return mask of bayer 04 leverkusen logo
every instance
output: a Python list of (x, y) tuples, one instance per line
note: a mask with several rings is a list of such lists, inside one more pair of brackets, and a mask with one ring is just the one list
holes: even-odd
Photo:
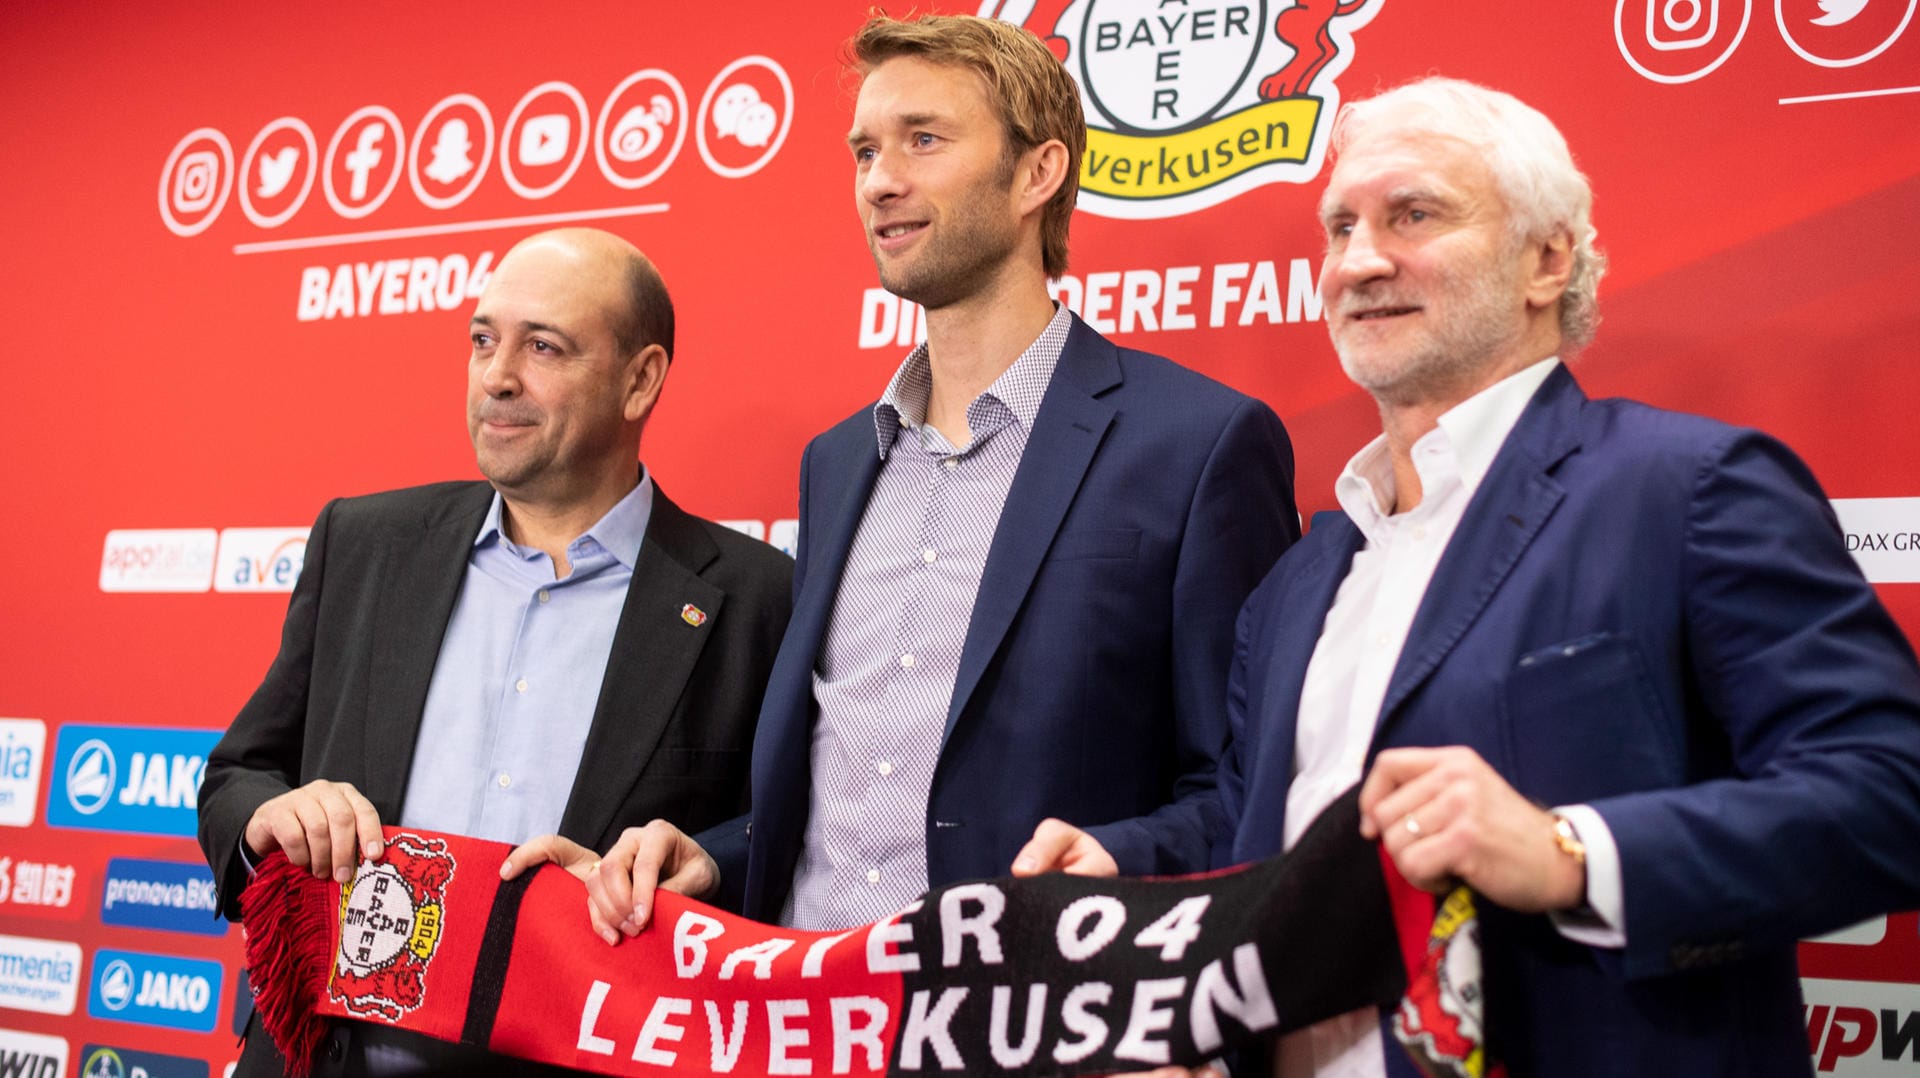
[(981, 13), (1016, 22), (1043, 39), (1080, 85), (1088, 126), (1088, 145), (1081, 172), (1080, 209), (1107, 217), (1142, 219), (1176, 216), (1215, 205), (1267, 183), (1307, 183), (1319, 175), (1327, 136), (1341, 99), (1336, 81), (1353, 57), (1353, 33), (1375, 17), (1383, 0), (987, 0)]
[(341, 891), (339, 946), (329, 988), (329, 997), (357, 1016), (395, 1021), (420, 1006), (425, 997), (425, 973), (439, 942), (443, 924), (445, 891), (456, 865), (444, 841), (401, 832), (389, 842), (381, 862), (363, 862), (354, 880)]

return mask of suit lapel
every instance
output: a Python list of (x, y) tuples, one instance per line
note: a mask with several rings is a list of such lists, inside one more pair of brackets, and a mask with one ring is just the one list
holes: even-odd
[[(782, 694), (776, 698), (774, 685), (769, 687), (768, 699), (806, 701), (802, 714), (811, 714), (812, 688), (810, 679), (833, 614), (852, 545), (864, 515), (881, 467), (870, 421), (844, 446), (821, 443), (821, 459), (809, 463), (809, 486), (826, 488), (824, 519), (816, 519), (804, 555), (806, 573), (782, 647), (783, 655), (794, 646), (805, 659), (804, 664), (778, 664), (781, 672), (804, 679), (802, 684), (781, 684)], [(871, 409), (860, 414), (870, 418)]]
[(964, 644), (943, 736), (944, 744), (1021, 606), (1099, 447), (1115, 415), (1115, 409), (1096, 397), (1122, 381), (1116, 348), (1075, 319), (1053, 377), (1040, 406), (993, 538)]
[(476, 483), (449, 503), (434, 506), (418, 532), (404, 532), (391, 538), (382, 578), (380, 611), (371, 628), (373, 640), (368, 690), (363, 793), (387, 816), (397, 819), (424, 709), (424, 704), (444, 635), (464, 579), (471, 547), (491, 505), (493, 490), (487, 483)]
[[(581, 843), (597, 844), (651, 759), (711, 633), (708, 627), (721, 613), (725, 592), (697, 575), (716, 559), (720, 551), (696, 520), (673, 504), (656, 484), (646, 535), (634, 568), (605, 669), (601, 689), (570, 797), (560, 824), (560, 832)], [(690, 605), (706, 616), (699, 625), (691, 624), (682, 613)]]
[(1552, 469), (1579, 446), (1579, 412), (1586, 398), (1563, 365), (1548, 377), (1522, 414), (1473, 497), (1426, 590), (1385, 696), (1374, 738), (1376, 748), (1402, 703), (1428, 678), (1473, 625), (1564, 497), (1564, 489), (1549, 475)]

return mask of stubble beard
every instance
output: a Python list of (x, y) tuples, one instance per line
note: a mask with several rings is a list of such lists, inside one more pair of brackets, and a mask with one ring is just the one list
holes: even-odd
[[(1360, 343), (1351, 339), (1352, 329), (1333, 331), (1333, 343), (1346, 375), (1382, 403), (1403, 406), (1452, 397), (1460, 386), (1471, 383), (1525, 331), (1522, 323), (1511, 316), (1510, 307), (1517, 295), (1516, 264), (1511, 252), (1503, 252), (1444, 280), (1444, 289), (1423, 305), (1419, 317), (1430, 320), (1424, 332), (1400, 354), (1381, 354), (1385, 345)], [(1389, 285), (1375, 290), (1350, 292), (1343, 301), (1347, 307), (1402, 304)]]

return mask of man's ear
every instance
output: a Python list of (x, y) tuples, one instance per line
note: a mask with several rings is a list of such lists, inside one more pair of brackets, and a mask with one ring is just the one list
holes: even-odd
[(1526, 298), (1529, 306), (1538, 309), (1556, 306), (1568, 287), (1573, 270), (1573, 238), (1570, 231), (1563, 228), (1544, 238), (1530, 241), (1529, 253), (1533, 256), (1526, 284)]
[(671, 362), (664, 348), (658, 344), (650, 344), (630, 358), (627, 368), (627, 377), (623, 410), (625, 418), (630, 422), (644, 421), (650, 413), (662, 389)]
[(1024, 217), (1039, 210), (1047, 204), (1064, 183), (1069, 165), (1069, 155), (1063, 143), (1055, 138), (1022, 153), (1016, 176), (1015, 194), (1020, 215)]

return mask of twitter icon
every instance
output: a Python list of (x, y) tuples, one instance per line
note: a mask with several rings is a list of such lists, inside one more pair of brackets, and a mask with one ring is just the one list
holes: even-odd
[(298, 146), (284, 146), (275, 154), (262, 156), (259, 161), (259, 180), (256, 190), (257, 197), (270, 198), (279, 194), (286, 189), (292, 179), (299, 154)]

